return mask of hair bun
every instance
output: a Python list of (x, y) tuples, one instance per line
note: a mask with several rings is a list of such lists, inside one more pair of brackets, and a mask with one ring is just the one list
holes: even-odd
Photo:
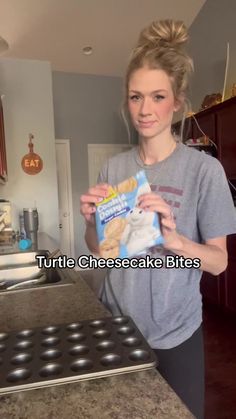
[(151, 47), (151, 46), (156, 47), (171, 47), (178, 48), (182, 47), (187, 42), (188, 38), (188, 34), (187, 29), (185, 25), (182, 21), (166, 20), (159, 21), (155, 21), (141, 32), (138, 43), (140, 47), (145, 45)]

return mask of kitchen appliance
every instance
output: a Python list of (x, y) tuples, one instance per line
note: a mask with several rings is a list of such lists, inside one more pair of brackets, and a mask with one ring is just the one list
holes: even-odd
[(8, 333), (0, 332), (0, 347), (1, 351), (0, 364), (0, 395), (18, 391), (33, 389), (108, 376), (156, 367), (157, 361), (156, 356), (131, 318), (127, 316), (119, 316), (92, 320), (87, 320), (61, 325), (48, 325), (44, 327), (23, 330)]
[(0, 199), (0, 245), (7, 246), (12, 246), (13, 235), (12, 226), (11, 207), (11, 203), (8, 201), (4, 199)]
[(26, 237), (32, 241), (32, 249), (36, 250), (38, 246), (38, 237), (37, 237), (39, 221), (38, 218), (38, 213), (37, 208), (24, 208), (23, 210), (24, 226), (26, 234)]

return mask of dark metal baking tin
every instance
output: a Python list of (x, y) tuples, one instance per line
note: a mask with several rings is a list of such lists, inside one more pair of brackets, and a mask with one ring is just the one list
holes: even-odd
[(49, 325), (44, 327), (24, 330), (8, 333), (0, 333), (0, 394), (32, 389), (91, 379), (136, 371), (155, 367), (157, 363), (156, 356), (131, 318), (127, 316), (119, 316), (99, 319), (82, 321), (61, 325)]

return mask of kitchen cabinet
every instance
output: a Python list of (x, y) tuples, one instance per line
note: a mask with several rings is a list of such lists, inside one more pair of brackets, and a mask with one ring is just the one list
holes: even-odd
[(218, 157), (222, 164), (228, 177), (231, 179), (236, 179), (236, 101), (233, 101), (228, 104), (228, 106), (217, 111), (216, 112), (216, 129), (218, 140)]
[[(217, 105), (211, 107), (194, 115), (197, 121), (192, 117), (186, 118), (183, 138), (184, 142), (189, 139), (196, 139), (203, 136), (201, 130), (216, 144), (198, 146), (194, 146), (200, 150), (204, 150), (215, 157), (218, 158), (224, 168), (226, 175), (230, 182), (236, 186), (236, 96)], [(204, 272), (201, 281), (201, 291), (204, 301), (218, 306), (225, 310), (236, 313), (236, 235), (232, 235), (227, 238), (228, 253), (229, 257), (228, 262), (228, 266), (225, 272), (217, 276)], [(181, 122), (177, 122), (173, 127), (173, 132), (180, 134)], [(231, 186), (231, 190), (235, 203), (236, 201), (236, 193)]]
[(236, 313), (236, 235), (232, 235), (227, 238), (228, 254), (229, 254), (228, 265), (227, 269), (224, 274), (225, 280), (225, 305), (226, 309), (232, 311)]
[(4, 184), (7, 179), (7, 163), (6, 156), (5, 137), (4, 126), (3, 109), (2, 102), (0, 98), (0, 182)]
[(221, 295), (220, 291), (221, 287), (221, 282), (225, 279), (221, 277), (223, 276), (221, 275), (214, 276), (209, 273), (205, 272), (204, 271), (200, 286), (201, 292), (203, 296), (204, 300), (212, 304), (222, 305), (221, 304)]
[(228, 266), (225, 272), (217, 276), (214, 276), (208, 273), (204, 272), (201, 282), (201, 291), (204, 299), (206, 303), (210, 303), (216, 305), (229, 312), (236, 313), (236, 234), (227, 237), (228, 259)]
[[(183, 138), (184, 142), (191, 138), (196, 139), (203, 136), (202, 130), (216, 145), (211, 144), (210, 146), (199, 146), (200, 149), (204, 149), (215, 157), (219, 159), (223, 166), (228, 178), (236, 181), (236, 96), (217, 105), (211, 107), (194, 115), (196, 122), (192, 116), (186, 118)], [(181, 122), (176, 122), (172, 128), (177, 135), (180, 133), (181, 126)], [(200, 126), (201, 130), (199, 129), (198, 125)]]
[(200, 114), (195, 115), (197, 122), (192, 118), (192, 138), (196, 139), (203, 136), (203, 133), (200, 131), (199, 126), (205, 134), (211, 139), (215, 142), (216, 138), (215, 121), (215, 115), (214, 113), (210, 114), (205, 114), (204, 112), (198, 113)]

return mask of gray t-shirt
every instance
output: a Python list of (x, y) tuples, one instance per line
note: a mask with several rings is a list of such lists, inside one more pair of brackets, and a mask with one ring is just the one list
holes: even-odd
[[(189, 338), (200, 325), (202, 321), (202, 301), (199, 287), (202, 271), (198, 269), (176, 268), (168, 269), (164, 268), (136, 269), (109, 269), (101, 291), (101, 298), (104, 304), (112, 311), (113, 315), (130, 315), (136, 323), (152, 348), (167, 349), (177, 346)], [(145, 167), (145, 171), (153, 192), (159, 194), (172, 207), (178, 232), (195, 242), (201, 243), (208, 239), (226, 235), (236, 233), (236, 213), (226, 177), (223, 169), (218, 160), (202, 152), (190, 148), (178, 142), (177, 147), (171, 155), (161, 162)], [(144, 168), (136, 147), (131, 150), (113, 157), (108, 160), (99, 175), (99, 182), (107, 182), (114, 186)], [(160, 258), (172, 253), (164, 249), (156, 248), (149, 251), (150, 256)]]

